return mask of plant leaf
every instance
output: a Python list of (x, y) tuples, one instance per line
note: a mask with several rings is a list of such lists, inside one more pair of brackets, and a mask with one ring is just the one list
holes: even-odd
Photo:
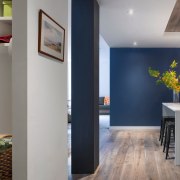
[(159, 77), (160, 73), (158, 70), (153, 70), (150, 66), (148, 70), (150, 76), (157, 78)]
[(177, 64), (176, 60), (174, 60), (171, 64), (170, 66), (172, 69), (177, 67), (178, 62)]

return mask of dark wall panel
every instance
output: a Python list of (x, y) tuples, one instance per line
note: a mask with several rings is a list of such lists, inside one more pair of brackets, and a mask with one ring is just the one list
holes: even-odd
[[(162, 71), (166, 70), (171, 62), (175, 59), (180, 62), (180, 49), (174, 49), (152, 48), (112, 48), (110, 52), (110, 85), (111, 107), (111, 117), (110, 124), (113, 126), (156, 126), (160, 125), (160, 121), (162, 112), (162, 102), (172, 102), (172, 90), (167, 89), (166, 87), (162, 85), (158, 86), (155, 84), (155, 80), (149, 76), (148, 71), (148, 67), (150, 66), (154, 68), (159, 69)], [(180, 72), (180, 68), (178, 68), (178, 72)]]
[(72, 174), (84, 174), (93, 173), (97, 167), (99, 163), (99, 120), (98, 116), (99, 78), (99, 6), (96, 0), (72, 0)]

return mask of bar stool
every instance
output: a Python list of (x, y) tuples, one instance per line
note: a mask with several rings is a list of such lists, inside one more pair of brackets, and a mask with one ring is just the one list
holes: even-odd
[(161, 142), (161, 146), (163, 144), (165, 131), (167, 121), (168, 122), (175, 122), (175, 118), (173, 117), (164, 117), (161, 119), (161, 123), (160, 134), (159, 141)]
[(165, 134), (165, 139), (163, 151), (164, 153), (166, 149), (166, 159), (167, 159), (169, 151), (169, 146), (171, 141), (172, 133), (173, 131), (173, 137), (175, 142), (175, 122), (168, 122), (166, 123)]

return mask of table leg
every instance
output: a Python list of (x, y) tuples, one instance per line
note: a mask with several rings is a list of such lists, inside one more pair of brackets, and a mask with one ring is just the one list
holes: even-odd
[(175, 165), (180, 165), (180, 113), (178, 110), (175, 114)]

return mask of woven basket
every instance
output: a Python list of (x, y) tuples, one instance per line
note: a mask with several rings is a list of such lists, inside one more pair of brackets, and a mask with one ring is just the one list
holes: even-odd
[[(8, 148), (8, 149), (2, 152), (0, 152), (0, 180), (12, 180), (12, 148)], [(13, 137), (11, 136), (4, 136), (3, 138), (9, 137)]]

